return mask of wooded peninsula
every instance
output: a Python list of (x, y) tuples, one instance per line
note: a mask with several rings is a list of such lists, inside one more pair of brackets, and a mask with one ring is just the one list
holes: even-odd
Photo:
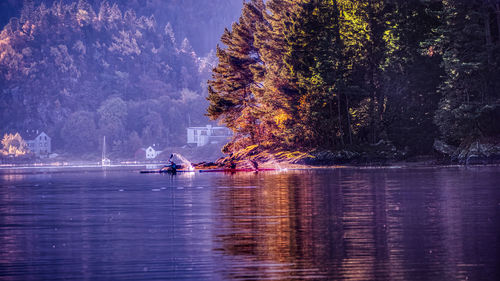
[(311, 153), (319, 161), (340, 161), (406, 158), (438, 152), (444, 159), (466, 163), (484, 163), (500, 160), (500, 106), (500, 35), (500, 1), (429, 0), (425, 1), (349, 0), (302, 0), (298, 1), (278, 0), (253, 0), (245, 2), (240, 19), (224, 32), (217, 50), (218, 63), (208, 83), (209, 99), (208, 116), (235, 131), (235, 138), (224, 147), (224, 152), (236, 154), (251, 149), (251, 155), (265, 151), (295, 151)]

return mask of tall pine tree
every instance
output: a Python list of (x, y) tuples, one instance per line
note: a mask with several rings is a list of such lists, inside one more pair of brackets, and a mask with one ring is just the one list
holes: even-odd
[(500, 133), (498, 126), (492, 125), (500, 116), (500, 98), (497, 90), (500, 86), (499, 78), (500, 74), (500, 53), (498, 31), (494, 34), (494, 7), (490, 1), (472, 1), (444, 0), (442, 9), (435, 12), (442, 22), (436, 31), (433, 40), (427, 41), (428, 48), (442, 55), (445, 74), (444, 80), (440, 87), (442, 97), (435, 115), (435, 122), (439, 127), (444, 139), (454, 144), (458, 144), (470, 137), (474, 138), (492, 135)]
[(343, 65), (342, 54), (342, 43), (340, 39), (339, 16), (337, 1), (333, 0), (313, 0), (304, 3), (295, 22), (288, 27), (284, 37), (287, 43), (284, 58), (284, 62), (290, 73), (294, 78), (295, 87), (298, 91), (297, 118), (298, 138), (303, 146), (334, 148), (343, 145), (343, 130), (340, 103)]
[(222, 123), (232, 130), (236, 133), (236, 140), (249, 138), (250, 143), (257, 141), (258, 128), (257, 124), (258, 122), (256, 114), (257, 108), (257, 104), (253, 89), (255, 82), (251, 66), (260, 63), (260, 55), (253, 43), (257, 23), (262, 21), (262, 11), (264, 7), (262, 0), (254, 0), (245, 4), (242, 11), (242, 15), (237, 23), (233, 24), (231, 31), (226, 29), (220, 41), (227, 47), (225, 49), (217, 47), (218, 65), (214, 68), (212, 79), (208, 81), (209, 100), (208, 115), (211, 119), (220, 119)]

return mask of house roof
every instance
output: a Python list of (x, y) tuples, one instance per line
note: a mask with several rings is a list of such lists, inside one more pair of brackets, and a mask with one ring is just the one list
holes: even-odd
[(24, 141), (29, 140), (34, 140), (34, 139), (42, 134), (44, 134), (48, 136), (45, 132), (38, 130), (26, 130), (22, 132), (20, 132), (20, 134)]

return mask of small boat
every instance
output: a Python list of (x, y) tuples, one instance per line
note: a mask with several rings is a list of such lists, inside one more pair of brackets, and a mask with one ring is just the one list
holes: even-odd
[(250, 168), (223, 168), (221, 169), (211, 169), (197, 170), (201, 173), (210, 172), (225, 172), (229, 173), (240, 172), (250, 172), (269, 171), (274, 171), (279, 169), (271, 168), (260, 168), (256, 169)]
[(175, 170), (175, 173), (171, 172), (173, 171), (166, 171), (161, 169), (159, 170), (144, 170), (138, 171), (142, 174), (150, 174), (161, 173), (159, 174), (167, 173), (169, 174), (182, 173), (197, 172), (194, 170)]
[(175, 165), (175, 168), (169, 165), (163, 167), (158, 170), (141, 170), (140, 173), (162, 173), (175, 174), (178, 172), (193, 172), (195, 171), (185, 170), (180, 170), (184, 167), (181, 165)]
[(166, 167), (162, 167), (159, 171), (159, 173), (165, 173), (172, 174), (176, 174), (177, 170), (177, 167), (173, 166), (164, 166)]

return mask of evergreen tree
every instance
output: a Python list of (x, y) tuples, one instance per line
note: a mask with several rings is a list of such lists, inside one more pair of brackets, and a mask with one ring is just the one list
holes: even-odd
[(387, 30), (386, 21), (387, 17), (386, 10), (387, 4), (382, 0), (369, 0), (364, 7), (366, 18), (366, 25), (368, 29), (367, 35), (368, 35), (365, 47), (366, 49), (366, 56), (363, 64), (366, 69), (365, 78), (367, 83), (366, 88), (369, 99), (369, 116), (370, 136), (369, 141), (372, 143), (378, 142), (379, 138), (384, 138), (384, 132), (381, 131), (381, 124), (383, 117), (383, 111), (385, 107), (385, 97), (383, 91), (383, 72), (379, 67), (384, 63), (386, 53), (385, 51), (387, 46), (384, 40), (384, 34)]
[(218, 65), (214, 68), (212, 79), (208, 81), (209, 100), (208, 115), (211, 119), (220, 119), (222, 123), (235, 132), (237, 139), (243, 139), (248, 136), (251, 142), (256, 142), (258, 130), (257, 105), (256, 97), (253, 91), (256, 84), (251, 67), (254, 65), (261, 63), (259, 52), (254, 45), (254, 34), (256, 31), (256, 24), (263, 21), (262, 12), (264, 5), (261, 0), (255, 0), (244, 4), (241, 16), (238, 23), (233, 24), (231, 31), (226, 29), (221, 38), (221, 42), (227, 47), (223, 48), (217, 47), (217, 56), (219, 60)]
[(411, 2), (405, 1), (395, 1), (387, 8), (390, 12), (387, 17), (388, 27), (383, 37), (386, 44), (386, 58), (382, 67), (384, 71), (383, 79), (384, 83), (383, 90), (387, 100), (382, 127), (387, 133), (387, 138), (399, 147), (408, 149), (409, 154), (423, 154), (432, 152), (432, 144), (438, 133), (437, 128), (433, 123), (433, 114), (437, 107), (439, 95), (436, 91), (443, 74), (440, 64), (440, 55), (431, 56), (426, 52), (422, 52), (420, 45), (439, 23), (425, 11), (429, 9), (435, 9), (441, 5), (436, 2), (423, 3), (416, 1)]
[(338, 0), (340, 12), (340, 35), (343, 45), (342, 52), (344, 69), (343, 73), (342, 86), (345, 97), (346, 132), (350, 144), (357, 143), (375, 142), (380, 137), (385, 138), (381, 129), (381, 122), (383, 118), (383, 92), (382, 65), (385, 60), (386, 42), (384, 42), (384, 34), (387, 28), (387, 15), (385, 1), (374, 0), (368, 1)]
[(288, 69), (294, 85), (298, 92), (297, 117), (297, 141), (304, 146), (315, 147), (321, 146), (332, 148), (339, 144), (343, 145), (343, 129), (340, 102), (343, 65), (342, 52), (342, 43), (340, 39), (339, 12), (336, 1), (313, 0), (302, 4), (300, 11), (295, 21), (287, 27), (285, 34), (286, 50), (283, 60)]
[(300, 140), (296, 138), (301, 134), (298, 115), (299, 91), (297, 87), (295, 74), (286, 66), (285, 57), (290, 50), (286, 37), (294, 34), (288, 34), (300, 14), (302, 1), (276, 0), (271, 0), (266, 3), (266, 11), (264, 15), (264, 21), (257, 26), (257, 32), (255, 36), (255, 44), (261, 57), (262, 63), (253, 66), (254, 76), (260, 86), (255, 92), (259, 99), (260, 107), (261, 131), (266, 141), (278, 146), (293, 146)]
[(493, 34), (493, 10), (489, 1), (468, 1), (448, 0), (443, 2), (442, 9), (435, 12), (441, 18), (441, 26), (436, 30), (434, 39), (427, 42), (428, 49), (442, 55), (444, 69), (446, 74), (440, 88), (442, 97), (435, 115), (435, 122), (439, 127), (443, 137), (451, 143), (458, 144), (468, 137), (477, 137), (499, 134), (498, 126), (491, 126), (490, 120), (500, 116), (498, 88), (500, 83), (496, 77), (500, 77), (500, 60), (498, 44), (499, 38)]

